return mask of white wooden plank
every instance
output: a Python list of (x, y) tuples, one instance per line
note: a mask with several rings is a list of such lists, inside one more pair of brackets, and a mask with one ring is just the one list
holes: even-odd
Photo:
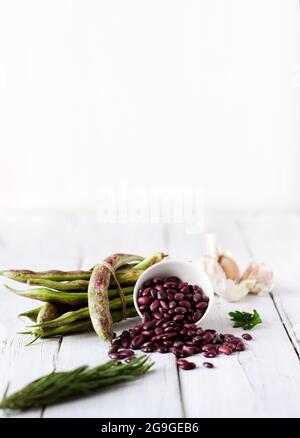
[[(114, 388), (109, 388), (90, 397), (47, 408), (44, 413), (44, 417), (74, 417), (78, 416), (85, 417), (163, 417), (172, 416), (179, 417), (183, 415), (179, 389), (178, 375), (174, 358), (170, 355), (153, 355), (156, 365), (152, 372), (137, 380)], [(88, 267), (110, 254), (116, 252), (131, 252), (146, 255), (158, 251), (164, 251), (168, 249), (164, 240), (164, 226), (152, 225), (99, 225), (92, 216), (81, 216), (77, 223), (76, 234), (79, 244), (83, 252), (83, 266)], [(66, 369), (83, 364), (94, 365), (105, 362), (107, 358), (107, 346), (93, 333), (64, 338), (58, 356), (58, 369)], [(133, 325), (132, 320), (119, 325), (119, 330), (124, 327), (129, 327)]]
[[(56, 267), (69, 269), (75, 268), (78, 261), (78, 252), (72, 241), (72, 226), (69, 218), (63, 216), (29, 215), (19, 216), (12, 215), (0, 218), (0, 250), (1, 268), (50, 269)], [(10, 391), (16, 390), (40, 376), (53, 370), (58, 350), (58, 339), (42, 340), (31, 346), (26, 347), (25, 344), (29, 341), (29, 337), (16, 334), (16, 332), (24, 330), (29, 322), (21, 322), (17, 317), (18, 313), (39, 306), (40, 302), (19, 297), (10, 293), (1, 285), (0, 291), (1, 295), (0, 318), (0, 393), (3, 393), (9, 380), (10, 384)], [(29, 417), (41, 417), (41, 410), (36, 409), (16, 416)], [(1, 283), (12, 283), (5, 279), (1, 279)], [(20, 284), (13, 282), (15, 286), (20, 287)]]
[[(212, 312), (203, 325), (206, 328), (213, 328), (221, 332), (242, 333), (237, 329), (233, 329), (229, 319), (228, 312), (235, 309), (251, 311), (255, 308), (262, 314), (264, 324), (252, 331), (256, 341), (249, 343), (248, 351), (228, 357), (221, 357), (209, 360), (215, 364), (216, 369), (206, 369), (202, 366), (190, 372), (180, 371), (182, 396), (184, 404), (184, 409), (186, 417), (259, 417), (264, 416), (277, 417), (299, 416), (300, 388), (300, 371), (297, 358), (270, 297), (259, 298), (254, 296), (249, 296), (244, 300), (238, 303), (227, 303), (217, 298)], [(245, 266), (250, 256), (242, 236), (233, 216), (224, 214), (220, 215), (210, 215), (207, 219), (206, 230), (216, 232), (223, 249), (230, 249), (238, 261)], [(172, 234), (170, 240), (172, 244), (170, 252), (178, 255), (185, 254), (185, 246), (178, 247), (176, 239)], [(195, 236), (195, 247), (203, 249), (200, 236)], [(195, 360), (200, 365), (206, 359), (199, 355)], [(194, 251), (189, 247), (189, 258), (194, 256)]]
[(273, 269), (275, 277), (275, 287), (272, 296), (282, 319), (296, 350), (300, 356), (300, 280), (299, 271), (300, 267), (299, 260), (300, 238), (300, 217), (296, 214), (272, 214), (258, 214), (243, 216), (240, 221), (242, 229), (248, 242), (249, 248), (255, 260), (266, 262)]
[(75, 222), (75, 234), (78, 246), (83, 255), (82, 268), (90, 268), (98, 261), (113, 253), (120, 252), (137, 254), (146, 256), (159, 251), (166, 251), (166, 243), (165, 239), (166, 229), (165, 225), (155, 224), (103, 224), (97, 221), (97, 214), (80, 214)]
[[(182, 411), (174, 358), (169, 355), (152, 354), (155, 365), (153, 370), (136, 380), (102, 390), (90, 396), (59, 405), (47, 408), (44, 413), (44, 417), (85, 417), (110, 418), (119, 417), (123, 418), (130, 417), (155, 417), (182, 416)], [(67, 370), (80, 365), (86, 364), (94, 366), (107, 361), (107, 346), (93, 333), (78, 335), (64, 338), (59, 352), (57, 365), (59, 370)], [(132, 328), (133, 321), (128, 321), (117, 325), (117, 334), (122, 329)]]

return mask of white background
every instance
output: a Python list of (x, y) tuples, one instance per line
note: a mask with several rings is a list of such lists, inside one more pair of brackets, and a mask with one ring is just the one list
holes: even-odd
[(90, 1), (0, 0), (0, 192), (2, 209), (58, 209), (89, 208), (96, 205), (100, 188), (121, 186), (138, 187), (198, 186), (204, 189), (208, 209), (251, 209), (294, 210), (300, 207), (300, 130), (299, 126), (300, 54), (299, 28), (300, 10), (298, 0), (148, 0)]

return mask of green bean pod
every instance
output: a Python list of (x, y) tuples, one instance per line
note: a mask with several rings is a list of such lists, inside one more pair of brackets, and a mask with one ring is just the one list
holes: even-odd
[(38, 314), (37, 318), (37, 322), (38, 324), (42, 324), (46, 322), (54, 319), (61, 315), (62, 311), (62, 307), (52, 303), (45, 303), (42, 307)]
[[(79, 293), (63, 292), (59, 292), (46, 288), (39, 288), (23, 290), (18, 290), (7, 285), (4, 285), (8, 290), (20, 296), (29, 298), (45, 302), (57, 304), (76, 306), (86, 305), (88, 302), (88, 294), (85, 292)], [(108, 289), (108, 295), (109, 299), (113, 299), (118, 297), (120, 293), (118, 289)], [(132, 294), (133, 290), (133, 286), (129, 286), (131, 287), (122, 288), (124, 295), (128, 295)]]

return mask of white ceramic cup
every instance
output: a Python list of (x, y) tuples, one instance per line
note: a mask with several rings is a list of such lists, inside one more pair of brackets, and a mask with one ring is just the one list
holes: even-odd
[(198, 285), (209, 298), (208, 306), (204, 315), (195, 323), (198, 324), (206, 318), (210, 311), (212, 306), (214, 295), (213, 285), (206, 273), (202, 271), (198, 266), (192, 263), (179, 261), (168, 260), (157, 263), (146, 269), (136, 282), (133, 293), (134, 305), (140, 317), (142, 318), (142, 314), (139, 309), (137, 301), (138, 296), (138, 292), (144, 282), (155, 277), (160, 277), (164, 278), (172, 276), (177, 276), (184, 282), (194, 285)]

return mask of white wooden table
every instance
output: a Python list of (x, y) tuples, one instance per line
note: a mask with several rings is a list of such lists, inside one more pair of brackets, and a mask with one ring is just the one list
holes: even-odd
[[(18, 416), (28, 417), (232, 417), (300, 417), (300, 278), (299, 274), (300, 232), (300, 217), (296, 214), (281, 215), (259, 214), (236, 215), (220, 213), (206, 216), (206, 231), (215, 231), (224, 249), (230, 249), (243, 268), (252, 257), (256, 260), (265, 262), (273, 268), (276, 276), (276, 287), (273, 293), (264, 297), (250, 296), (238, 303), (225, 303), (216, 298), (213, 311), (203, 326), (225, 332), (241, 333), (240, 329), (233, 329), (227, 313), (235, 309), (252, 311), (256, 307), (263, 319), (263, 324), (253, 330), (254, 341), (248, 343), (247, 351), (227, 357), (221, 356), (213, 360), (216, 369), (206, 369), (201, 366), (204, 359), (200, 354), (194, 358), (199, 367), (192, 371), (178, 371), (173, 355), (152, 354), (156, 364), (152, 372), (133, 382), (107, 389), (92, 396), (41, 410), (34, 410)], [(182, 225), (100, 225), (93, 214), (58, 214), (14, 215), (1, 216), (0, 223), (0, 264), (2, 268), (61, 269), (88, 268), (105, 256), (117, 251), (122, 251), (145, 254), (161, 250), (176, 258), (184, 260), (194, 260), (204, 253), (204, 235), (188, 235)], [(4, 392), (7, 382), (11, 381), (10, 392), (45, 373), (55, 370), (66, 370), (82, 364), (96, 365), (107, 360), (104, 344), (92, 333), (40, 341), (29, 347), (24, 347), (29, 338), (15, 333), (24, 329), (24, 323), (15, 316), (22, 311), (36, 306), (36, 302), (9, 294), (1, 285), (0, 328), (0, 393)], [(132, 323), (119, 324), (118, 331)]]

